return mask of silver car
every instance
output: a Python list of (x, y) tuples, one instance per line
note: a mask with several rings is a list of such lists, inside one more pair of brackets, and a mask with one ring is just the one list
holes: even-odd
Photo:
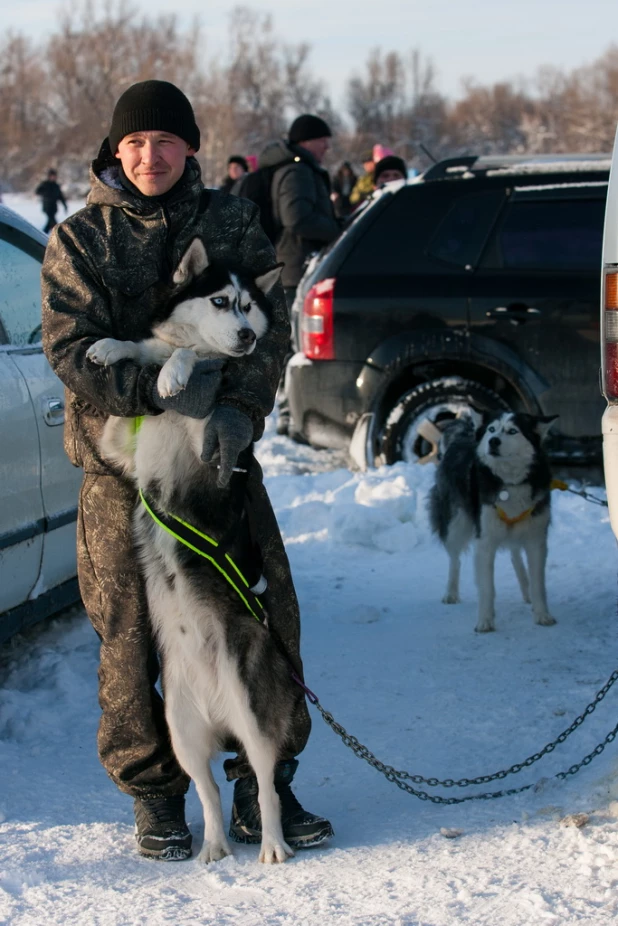
[(41, 342), (41, 314), (40, 273), (47, 237), (11, 210), (0, 204), (0, 643), (19, 630), (77, 600), (76, 561), (76, 531), (77, 501), (81, 475), (70, 463), (63, 450), (64, 393), (62, 384), (52, 371), (43, 353)]

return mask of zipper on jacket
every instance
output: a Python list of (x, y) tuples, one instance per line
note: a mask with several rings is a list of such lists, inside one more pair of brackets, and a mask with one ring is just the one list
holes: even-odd
[(166, 206), (162, 205), (163, 222), (166, 228), (164, 252), (165, 256), (166, 268), (171, 279), (174, 270), (173, 261), (173, 245), (171, 239), (171, 228), (170, 217)]

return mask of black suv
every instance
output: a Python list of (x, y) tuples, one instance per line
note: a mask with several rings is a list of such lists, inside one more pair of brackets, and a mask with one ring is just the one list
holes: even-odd
[(563, 156), (531, 157), (465, 157), (439, 162), (415, 180), (390, 184), (378, 191), (335, 243), (311, 262), (299, 287), (293, 309), (293, 326), (298, 352), (288, 366), (286, 385), (296, 430), (313, 445), (351, 448), (360, 465), (422, 459), (431, 451), (432, 425), (454, 416), (463, 405), (509, 409), (559, 416), (549, 448), (552, 458), (572, 462), (596, 462), (600, 456), (600, 421), (604, 406), (599, 389), (599, 275), (604, 214), (610, 163), (609, 155)]

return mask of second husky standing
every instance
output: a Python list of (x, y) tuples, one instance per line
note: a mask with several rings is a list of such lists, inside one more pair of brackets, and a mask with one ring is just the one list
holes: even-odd
[[(495, 630), (495, 607), (494, 559), (499, 547), (508, 547), (524, 600), (532, 603), (535, 623), (552, 626), (555, 622), (548, 609), (545, 581), (547, 537), (550, 520), (551, 473), (541, 444), (555, 418), (542, 418), (524, 414), (499, 413), (488, 416), (478, 430), (472, 416), (466, 415), (447, 425), (441, 441), (441, 458), (430, 498), (430, 522), (449, 554), (449, 578), (443, 602), (451, 604), (459, 602), (460, 558), (465, 549), (475, 541), (475, 571), (479, 600), (477, 633)], [(529, 577), (522, 558), (522, 550), (526, 553)]]

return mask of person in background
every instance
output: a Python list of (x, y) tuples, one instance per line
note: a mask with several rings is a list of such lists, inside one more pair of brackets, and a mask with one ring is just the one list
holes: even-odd
[(407, 167), (403, 159), (394, 155), (390, 155), (383, 158), (376, 164), (373, 176), (374, 188), (376, 189), (386, 183), (398, 180), (407, 179)]
[[(287, 138), (272, 142), (260, 155), (260, 170), (273, 171), (270, 192), (274, 222), (279, 230), (276, 239), (277, 260), (283, 263), (282, 280), (289, 312), (292, 307), (297, 286), (303, 274), (306, 260), (309, 256), (337, 238), (341, 230), (341, 224), (335, 215), (330, 196), (331, 190), (330, 177), (322, 163), (329, 148), (332, 133), (327, 123), (317, 115), (303, 114), (295, 119), (290, 127)], [(287, 397), (280, 398), (277, 432), (286, 435), (291, 428)]]
[(384, 158), (388, 156), (394, 155), (394, 151), (391, 149), (381, 144), (376, 144), (373, 148), (373, 160), (375, 165)]
[(47, 175), (47, 179), (41, 182), (35, 190), (35, 195), (40, 196), (42, 201), (42, 209), (47, 217), (47, 222), (43, 230), (48, 233), (56, 226), (56, 214), (59, 201), (63, 204), (66, 214), (68, 207), (65, 198), (57, 181), (57, 171), (54, 169), (49, 169)]
[(243, 157), (238, 155), (233, 155), (228, 159), (227, 166), (227, 176), (219, 189), (224, 192), (229, 193), (236, 182), (249, 172), (247, 160)]
[(345, 161), (341, 166), (333, 178), (331, 198), (333, 202), (336, 216), (340, 218), (345, 218), (352, 212), (353, 208), (350, 202), (350, 197), (355, 185), (357, 181), (357, 177), (348, 161)]
[(374, 188), (373, 179), (373, 175), (375, 164), (373, 154), (373, 150), (369, 149), (363, 156), (362, 162), (365, 173), (357, 180), (349, 198), (350, 205), (353, 209), (357, 207), (366, 199), (370, 196)]
[(258, 168), (258, 155), (246, 155), (245, 159), (248, 165), (249, 172), (255, 172)]

